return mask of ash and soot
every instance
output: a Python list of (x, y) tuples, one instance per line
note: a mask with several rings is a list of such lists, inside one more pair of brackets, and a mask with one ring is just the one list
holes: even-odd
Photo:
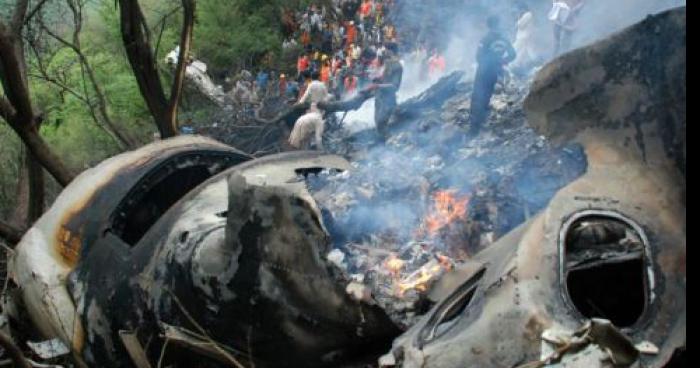
[(470, 135), (464, 125), (472, 84), (462, 72), (454, 72), (440, 80), (421, 94), (402, 103), (397, 110), (397, 119), (385, 144), (377, 144), (372, 131), (338, 132), (329, 139), (331, 148), (348, 156), (354, 169), (342, 172), (326, 171), (306, 175), (307, 185), (323, 215), (324, 224), (332, 237), (333, 249), (326, 257), (338, 270), (338, 276), (347, 286), (347, 292), (358, 300), (378, 304), (401, 329), (410, 328), (434, 303), (428, 296), (431, 286), (458, 263), (466, 261), (542, 209), (557, 191), (586, 170), (586, 160), (581, 147), (575, 144), (554, 148), (528, 126), (521, 106), (527, 93), (528, 80), (514, 80), (502, 85), (493, 99), (494, 112), (484, 131), (477, 136)]

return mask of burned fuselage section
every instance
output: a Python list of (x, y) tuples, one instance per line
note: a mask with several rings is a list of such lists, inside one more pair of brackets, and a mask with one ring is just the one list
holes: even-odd
[[(336, 156), (300, 152), (268, 157), (245, 163), (250, 157), (203, 138), (181, 138), (147, 147), (110, 161), (85, 174), (67, 189), (51, 217), (43, 219), (39, 226), (55, 218), (67, 219), (37, 236), (62, 239), (57, 249), (31, 235), (24, 239), (13, 262), (13, 276), (22, 289), (22, 299), (45, 337), (59, 337), (73, 348), (75, 357), (89, 366), (133, 366), (124, 336), (128, 335), (151, 361), (157, 361), (164, 348), (170, 351), (165, 360), (187, 367), (207, 359), (212, 366), (229, 365), (234, 361), (250, 361), (261, 367), (331, 366), (377, 349), (385, 349), (399, 332), (379, 308), (353, 300), (336, 281), (336, 276), (324, 259), (329, 242), (317, 209), (305, 190), (302, 173), (325, 168), (348, 170), (348, 162)], [(96, 177), (107, 181), (85, 197), (74, 190), (92, 185)], [(76, 212), (56, 213), (75, 207), (76, 203), (86, 203)], [(68, 264), (65, 255), (73, 255)]]
[[(76, 298), (85, 298), (78, 304), (86, 308), (79, 311), (86, 328), (105, 340), (102, 344), (91, 344), (95, 363), (121, 361), (128, 366), (126, 355), (114, 341), (118, 330), (137, 330), (145, 332), (138, 337), (144, 342), (154, 337), (149, 334), (176, 329), (187, 334), (204, 335), (218, 347), (209, 351), (213, 359), (226, 363), (226, 355), (216, 354), (217, 348), (262, 367), (327, 366), (352, 357), (352, 353), (370, 348), (378, 341), (388, 343), (396, 330), (380, 309), (351, 300), (338, 284), (322, 256), (327, 250), (328, 240), (314, 205), (305, 197), (303, 184), (297, 178), (298, 170), (319, 167), (346, 169), (348, 163), (337, 157), (305, 152), (269, 157), (238, 166), (211, 179), (186, 196), (160, 220), (128, 254), (116, 254), (112, 251), (97, 253), (76, 271), (71, 282)], [(201, 361), (201, 355), (177, 358), (177, 363), (186, 366)], [(197, 349), (197, 342), (179, 340), (180, 350)], [(104, 293), (104, 281), (108, 275), (113, 275), (107, 289), (115, 293)], [(148, 355), (157, 358), (163, 344), (158, 344)], [(106, 317), (109, 328), (104, 330), (105, 322), (93, 315)], [(99, 267), (101, 261), (109, 261), (112, 266)]]
[[(180, 198), (166, 193), (157, 184), (166, 182), (171, 193), (185, 193), (203, 181), (227, 168), (250, 159), (248, 155), (209, 139), (194, 137), (184, 137), (150, 145), (137, 151), (125, 153), (108, 160), (82, 174), (71, 183), (70, 187), (63, 191), (49, 211), (28, 231), (10, 260), (9, 270), (11, 278), (20, 286), (19, 295), (30, 317), (41, 334), (48, 337), (59, 337), (76, 352), (82, 351), (86, 344), (86, 333), (76, 314), (76, 304), (67, 290), (66, 280), (104, 239), (113, 239), (119, 250), (129, 250), (133, 244), (132, 238), (137, 238)], [(182, 172), (189, 173), (186, 180), (172, 180)], [(129, 224), (122, 226), (120, 218), (129, 215)]]

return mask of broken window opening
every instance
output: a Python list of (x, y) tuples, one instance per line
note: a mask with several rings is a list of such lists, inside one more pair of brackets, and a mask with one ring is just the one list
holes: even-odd
[(649, 305), (651, 277), (648, 260), (647, 241), (641, 228), (630, 220), (616, 213), (601, 211), (586, 211), (573, 217), (563, 226), (560, 245), (561, 257), (561, 271), (565, 298), (580, 316), (588, 319), (595, 318), (608, 319), (619, 328), (631, 328), (641, 320)]
[(463, 315), (470, 305), (485, 273), (487, 269), (481, 269), (447, 298), (430, 318), (428, 322), (421, 332), (419, 336), (421, 346), (430, 342), (443, 335), (456, 325), (459, 317)]
[(128, 244), (132, 246), (136, 245), (151, 227), (176, 203), (188, 193), (203, 182), (239, 162), (232, 157), (216, 153), (200, 153), (181, 155), (160, 166), (139, 182), (125, 198), (115, 212), (112, 222), (112, 232)]

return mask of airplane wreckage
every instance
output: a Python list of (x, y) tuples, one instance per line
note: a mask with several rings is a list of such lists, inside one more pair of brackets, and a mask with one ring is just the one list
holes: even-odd
[(545, 209), (467, 260), (456, 263), (427, 290), (437, 301), (411, 326), (398, 326), (365, 290), (353, 290), (328, 258), (333, 243), (320, 209), (303, 178), (323, 170), (352, 171), (354, 166), (340, 156), (310, 152), (285, 153), (255, 159), (224, 144), (196, 136), (174, 138), (114, 157), (83, 173), (65, 189), (48, 212), (25, 235), (9, 262), (10, 278), (18, 286), (7, 303), (23, 306), (41, 337), (61, 340), (81, 367), (153, 367), (168, 349), (166, 366), (355, 367), (368, 363), (407, 368), (665, 366), (686, 344), (685, 111), (685, 8), (656, 15), (599, 43), (568, 53), (541, 69), (524, 104), (531, 127), (554, 143), (578, 142), (588, 163), (584, 173), (556, 193)]

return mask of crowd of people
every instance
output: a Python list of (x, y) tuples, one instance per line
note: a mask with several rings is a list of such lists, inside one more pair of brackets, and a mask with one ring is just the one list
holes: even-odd
[(312, 5), (304, 11), (295, 14), (295, 23), (287, 25), (292, 34), (284, 43), (283, 48), (301, 50), (297, 58), (295, 75), (291, 78), (287, 76), (280, 76), (280, 94), (284, 89), (288, 97), (302, 97), (314, 74), (318, 73), (320, 81), (325, 84), (330, 94), (339, 100), (350, 97), (356, 92), (366, 87), (381, 77), (383, 64), (388, 48), (398, 43), (396, 27), (388, 21), (386, 16), (394, 6), (394, 0), (339, 0), (334, 2), (334, 9)]
[(294, 73), (274, 73), (261, 68), (256, 76), (246, 71), (241, 73), (233, 89), (234, 99), (242, 103), (259, 101), (266, 96), (275, 95), (290, 99), (300, 99), (313, 80), (312, 75), (319, 74), (318, 79), (325, 84), (330, 94), (337, 100), (349, 98), (381, 77), (384, 59), (389, 48), (396, 48), (398, 41), (396, 27), (388, 21), (386, 16), (395, 6), (395, 0), (334, 0), (331, 9), (313, 4), (304, 10), (296, 12), (289, 11), (285, 13), (282, 20), (287, 36), (282, 45), (283, 54), (295, 56), (296, 62)]
[[(401, 83), (403, 69), (398, 59), (399, 39), (395, 25), (390, 22), (387, 16), (395, 8), (395, 0), (333, 0), (331, 8), (314, 4), (299, 12), (286, 11), (282, 20), (287, 36), (282, 45), (283, 54), (293, 54), (297, 62), (293, 73), (276, 73), (261, 69), (255, 75), (247, 71), (241, 72), (232, 90), (234, 100), (243, 104), (259, 102), (266, 97), (277, 96), (287, 101), (314, 104), (307, 114), (298, 120), (296, 131), (288, 139), (291, 146), (297, 148), (309, 147), (317, 136), (310, 127), (323, 127), (322, 114), (318, 113), (318, 103), (334, 100), (339, 101), (351, 98), (361, 91), (372, 91), (376, 99), (376, 121), (380, 130), (386, 125), (396, 104), (396, 95)], [(444, 71), (444, 60), (431, 60), (431, 75), (437, 75), (438, 71)], [(321, 144), (319, 140), (315, 142), (317, 149)]]
[(308, 148), (313, 144), (318, 148), (322, 147), (323, 116), (318, 109), (318, 103), (351, 98), (361, 91), (370, 91), (374, 93), (376, 106), (375, 119), (379, 131), (384, 132), (396, 103), (396, 94), (401, 84), (403, 68), (398, 59), (398, 38), (396, 27), (386, 18), (395, 5), (394, 0), (336, 0), (332, 9), (311, 4), (305, 11), (286, 16), (286, 27), (291, 35), (282, 45), (284, 50), (300, 50), (296, 62), (295, 76), (280, 74), (276, 94), (313, 106), (298, 120), (290, 135), (289, 144), (295, 148)]
[[(318, 131), (323, 129), (323, 115), (319, 110), (318, 104), (334, 100), (338, 101), (352, 98), (357, 92), (371, 90), (375, 97), (375, 120), (380, 136), (385, 136), (388, 121), (396, 105), (396, 94), (401, 84), (403, 68), (398, 56), (400, 41), (396, 26), (389, 21), (396, 0), (333, 0), (331, 8), (313, 4), (304, 10), (296, 12), (288, 11), (283, 15), (283, 23), (288, 36), (282, 45), (284, 52), (293, 54), (296, 61), (294, 72), (275, 74), (261, 69), (256, 75), (246, 72), (234, 88), (234, 97), (243, 102), (254, 102), (271, 95), (282, 97), (285, 101), (307, 103), (313, 106), (298, 122), (289, 139), (290, 145), (295, 148), (322, 147)], [(537, 36), (535, 16), (523, 1), (516, 4), (518, 14), (514, 43), (501, 28), (498, 18), (492, 16), (487, 22), (488, 32), (479, 45), (470, 120), (473, 130), (478, 131), (488, 117), (489, 104), (498, 79), (506, 73), (525, 74), (542, 61), (543, 57)], [(568, 50), (584, 0), (553, 0), (552, 7), (547, 17), (554, 27), (554, 55)], [(402, 47), (408, 59), (421, 67), (420, 76), (434, 82), (446, 72), (447, 62), (440, 50), (411, 40)]]

